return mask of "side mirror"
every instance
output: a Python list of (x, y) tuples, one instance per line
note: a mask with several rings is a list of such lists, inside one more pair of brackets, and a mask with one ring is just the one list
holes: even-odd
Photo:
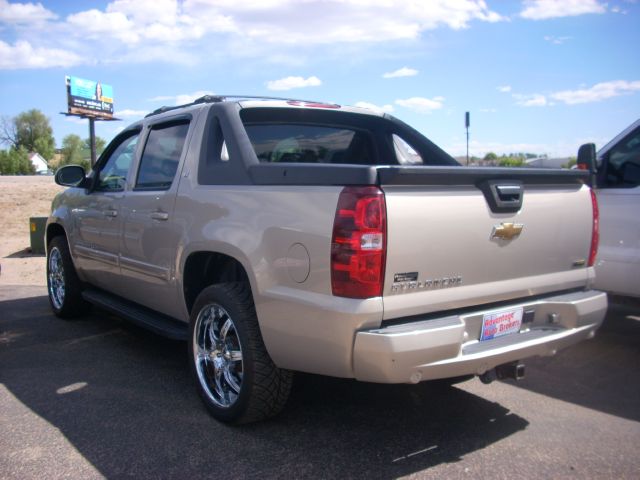
[(581, 170), (585, 170), (593, 174), (595, 173), (596, 169), (596, 155), (595, 144), (591, 143), (587, 143), (579, 147), (577, 159), (577, 168)]
[(55, 181), (58, 185), (72, 187), (85, 187), (86, 177), (84, 168), (78, 165), (67, 165), (58, 169), (55, 175)]

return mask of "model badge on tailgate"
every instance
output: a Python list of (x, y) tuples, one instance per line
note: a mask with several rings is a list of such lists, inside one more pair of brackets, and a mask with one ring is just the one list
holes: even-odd
[(398, 273), (394, 274), (394, 282), (390, 290), (394, 293), (407, 292), (418, 290), (442, 288), (457, 286), (462, 283), (462, 277), (458, 275), (453, 275), (449, 277), (432, 278), (428, 278), (422, 281), (418, 281), (419, 272), (407, 272), (403, 273)]

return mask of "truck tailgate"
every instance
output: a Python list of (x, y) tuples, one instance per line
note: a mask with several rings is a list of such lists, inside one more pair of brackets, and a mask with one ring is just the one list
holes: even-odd
[[(490, 205), (489, 197), (477, 185), (469, 171), (458, 181), (449, 179), (450, 186), (427, 180), (397, 181), (381, 182), (385, 194), (387, 213), (387, 256), (383, 297), (385, 320), (500, 301), (586, 286), (592, 271), (587, 267), (592, 231), (592, 212), (589, 188), (564, 172), (552, 182), (541, 182), (522, 171), (513, 183), (521, 185), (522, 204), (517, 211), (498, 213)], [(500, 169), (500, 177), (504, 177), (504, 169)]]

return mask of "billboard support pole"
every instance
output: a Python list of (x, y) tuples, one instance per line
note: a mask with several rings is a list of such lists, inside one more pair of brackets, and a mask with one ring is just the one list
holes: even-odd
[(95, 164), (97, 159), (96, 150), (95, 127), (95, 118), (89, 117), (89, 134), (90, 146), (91, 164), (92, 168)]

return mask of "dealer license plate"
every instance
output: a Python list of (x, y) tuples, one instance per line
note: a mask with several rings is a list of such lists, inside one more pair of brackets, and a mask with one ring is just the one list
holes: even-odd
[(482, 330), (481, 332), (480, 341), (490, 340), (491, 339), (518, 332), (522, 324), (523, 308), (518, 308), (488, 313), (483, 316)]

